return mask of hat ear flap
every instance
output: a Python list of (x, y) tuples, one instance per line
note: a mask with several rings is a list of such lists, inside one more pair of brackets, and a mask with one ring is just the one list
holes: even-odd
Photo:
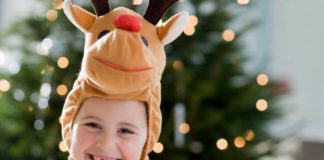
[(82, 8), (73, 4), (71, 1), (72, 0), (65, 0), (64, 5), (64, 9), (63, 7), (64, 12), (70, 21), (78, 28), (83, 32), (84, 32), (88, 31), (96, 19), (96, 16)]
[(178, 37), (179, 37), (184, 30), (189, 20), (189, 14), (186, 12), (181, 12), (177, 14), (168, 19), (168, 20), (161, 25), (157, 26), (157, 30), (159, 37), (161, 41), (164, 45), (171, 43), (173, 41)]

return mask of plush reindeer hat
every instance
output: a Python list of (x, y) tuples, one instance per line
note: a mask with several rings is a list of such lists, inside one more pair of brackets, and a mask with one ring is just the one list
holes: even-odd
[(64, 106), (60, 120), (62, 127), (62, 132), (63, 140), (68, 148), (70, 148), (71, 142), (71, 133), (74, 121), (83, 101), (90, 97), (97, 97), (111, 99), (128, 99), (143, 101), (147, 103), (148, 136), (142, 153), (141, 160), (148, 159), (147, 155), (152, 149), (154, 145), (157, 141), (161, 130), (161, 113), (160, 109), (161, 93), (161, 89), (160, 80), (166, 64), (166, 55), (164, 49), (165, 45), (175, 40), (183, 31), (187, 23), (189, 15), (185, 12), (178, 13), (164, 23), (157, 25), (166, 10), (178, 0), (150, 0), (148, 8), (143, 17), (129, 9), (120, 7), (110, 11), (110, 7), (107, 0), (91, 0), (96, 12), (96, 16), (83, 9), (75, 5), (69, 0), (65, 0), (64, 5), (64, 11), (69, 20), (85, 34), (85, 42), (84, 55), (80, 74), (66, 100)]

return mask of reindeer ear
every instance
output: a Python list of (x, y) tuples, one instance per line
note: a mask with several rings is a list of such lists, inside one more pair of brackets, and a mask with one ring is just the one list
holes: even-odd
[(173, 16), (164, 23), (156, 28), (160, 39), (164, 45), (168, 44), (175, 40), (177, 37), (181, 35), (181, 34), (184, 30), (189, 20), (189, 14), (186, 12), (181, 12)]
[(96, 16), (94, 15), (82, 8), (73, 4), (71, 1), (72, 0), (65, 0), (64, 5), (64, 12), (70, 21), (83, 32), (86, 32), (91, 26), (94, 22), (96, 18)]

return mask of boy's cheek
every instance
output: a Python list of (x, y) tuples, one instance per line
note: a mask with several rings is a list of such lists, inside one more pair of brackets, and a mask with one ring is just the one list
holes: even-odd
[(128, 153), (128, 154), (133, 156), (136, 157), (141, 155), (143, 147), (144, 147), (146, 140), (146, 138), (144, 139), (138, 136), (132, 136), (134, 137), (130, 137), (124, 138), (126, 137), (120, 138), (121, 145), (124, 151), (124, 153)]
[(81, 126), (75, 126), (75, 127), (72, 132), (72, 144), (71, 148), (73, 149), (74, 148), (78, 150), (84, 150), (94, 141), (95, 133), (90, 131), (86, 128)]
[(95, 133), (94, 133), (90, 131), (86, 128), (82, 126), (75, 125), (72, 131), (71, 143), (70, 154), (73, 158), (77, 160), (79, 159), (83, 159), (85, 154), (85, 152), (93, 142), (94, 141)]
[(126, 139), (128, 140), (123, 139), (121, 145), (122, 143), (121, 148), (122, 152), (125, 157), (125, 159), (133, 160), (137, 160), (140, 159), (141, 153), (142, 153), (145, 142), (139, 141), (139, 139)]
[[(81, 126), (77, 126), (79, 127), (75, 130), (73, 132), (75, 136), (74, 137), (77, 141), (81, 143), (83, 142), (87, 142), (87, 141), (92, 139), (96, 134), (96, 132), (91, 131), (85, 127)], [(73, 142), (73, 137), (72, 140)]]

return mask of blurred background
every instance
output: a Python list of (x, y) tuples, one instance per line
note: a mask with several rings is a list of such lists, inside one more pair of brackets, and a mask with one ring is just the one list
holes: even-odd
[[(162, 81), (162, 95), (163, 129), (161, 137), (151, 154), (151, 159), (189, 160), (194, 159), (217, 160), (322, 160), (324, 156), (324, 111), (323, 104), (324, 94), (322, 64), (324, 48), (322, 42), (324, 23), (320, 18), (324, 13), (324, 1), (318, 0), (307, 1), (303, 0), (261, 0), (180, 0), (166, 15), (163, 20), (181, 10), (186, 10), (191, 14), (190, 21), (183, 35), (173, 43), (166, 47), (168, 61)], [(61, 145), (60, 128), (58, 120), (65, 98), (79, 72), (83, 51), (84, 35), (67, 20), (62, 10), (62, 0), (50, 0), (46, 1), (36, 0), (0, 0), (0, 149), (1, 159), (40, 159), (45, 160), (66, 159), (65, 147)], [(143, 14), (149, 0), (144, 0), (140, 6), (133, 6), (131, 0), (125, 1), (109, 0), (113, 7), (127, 6)], [(86, 0), (74, 0), (72, 1), (93, 13), (90, 3)]]

